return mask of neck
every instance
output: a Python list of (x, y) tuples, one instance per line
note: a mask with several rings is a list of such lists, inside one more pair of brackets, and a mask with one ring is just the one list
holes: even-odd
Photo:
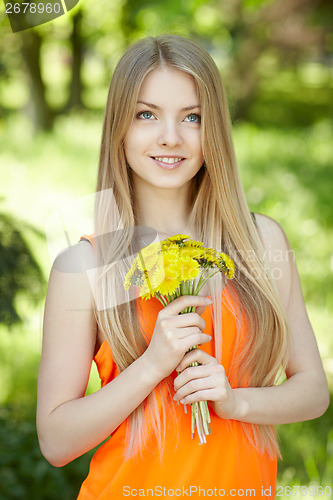
[(191, 229), (189, 228), (188, 221), (191, 213), (190, 192), (190, 185), (185, 194), (184, 190), (143, 189), (135, 193), (135, 201), (137, 224), (140, 226), (147, 226), (152, 228), (157, 231), (161, 239), (177, 234), (188, 234), (193, 237)]

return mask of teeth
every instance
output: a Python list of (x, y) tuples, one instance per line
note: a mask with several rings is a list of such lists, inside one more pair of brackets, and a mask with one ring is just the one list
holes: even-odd
[(155, 157), (155, 160), (162, 162), (162, 163), (171, 164), (175, 163), (182, 160), (184, 158), (179, 157), (175, 158), (163, 157)]

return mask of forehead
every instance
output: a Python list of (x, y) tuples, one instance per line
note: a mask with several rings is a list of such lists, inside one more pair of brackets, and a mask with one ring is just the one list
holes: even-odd
[(150, 72), (145, 78), (140, 89), (138, 99), (153, 103), (159, 106), (160, 104), (172, 102), (175, 106), (183, 107), (187, 105), (191, 105), (200, 104), (198, 91), (194, 78), (190, 75), (182, 71), (167, 67), (161, 67)]

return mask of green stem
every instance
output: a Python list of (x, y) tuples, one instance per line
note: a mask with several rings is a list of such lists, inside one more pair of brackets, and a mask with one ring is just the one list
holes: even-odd
[(156, 294), (156, 297), (160, 302), (163, 306), (164, 308), (167, 304), (168, 306), (168, 303), (165, 298), (166, 297), (164, 297), (160, 295)]
[(201, 284), (199, 280), (199, 282), (196, 290), (196, 293), (197, 295), (202, 288), (208, 279), (210, 278), (219, 272), (219, 270), (218, 270), (216, 271), (215, 271), (207, 276), (202, 282)]
[[(197, 288), (200, 287), (201, 283), (204, 278), (205, 272), (206, 274), (206, 269), (204, 269), (200, 276), (199, 281), (198, 280), (196, 291), (199, 291), (197, 290), (201, 288)], [(197, 296), (197, 293), (196, 294)]]

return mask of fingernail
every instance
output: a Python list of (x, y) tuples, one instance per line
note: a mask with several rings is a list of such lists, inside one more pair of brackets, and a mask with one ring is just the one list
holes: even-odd
[(176, 395), (174, 395), (173, 400), (176, 401), (178, 400), (176, 399), (178, 399)]
[(206, 297), (205, 300), (205, 302), (207, 305), (212, 303), (212, 300), (208, 297)]

